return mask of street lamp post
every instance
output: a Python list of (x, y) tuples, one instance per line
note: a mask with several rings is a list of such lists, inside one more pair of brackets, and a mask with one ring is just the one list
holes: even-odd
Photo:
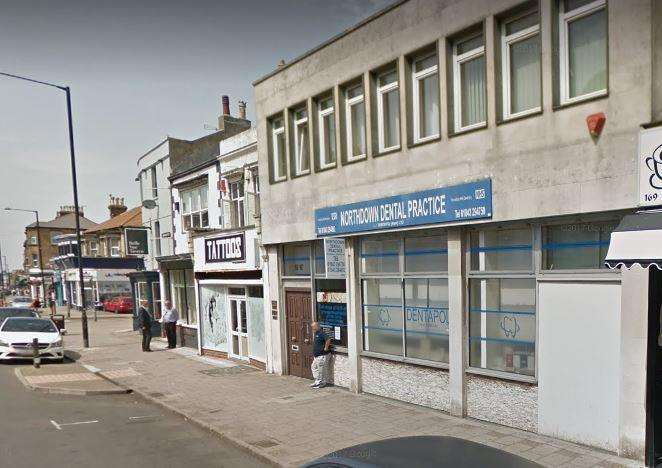
[[(42, 298), (44, 304), (46, 301), (46, 287), (44, 273), (43, 269), (42, 250), (41, 245), (40, 224), (38, 212), (37, 210), (23, 209), (14, 208), (6, 207), (5, 210), (10, 211), (29, 212), (34, 214), (36, 218), (36, 225), (38, 253), (39, 271), (40, 269), (41, 286), (43, 289), (43, 293)], [(37, 299), (39, 299), (39, 288), (37, 291)]]
[(62, 86), (21, 76), (2, 72), (0, 72), (0, 75), (47, 86), (56, 88), (65, 92), (66, 96), (70, 155), (74, 203), (77, 244), (77, 258), (79, 278), (81, 289), (80, 297), (82, 306), (81, 318), (83, 341), (84, 347), (89, 347), (89, 340), (87, 316), (85, 305), (85, 293), (82, 260), (82, 244), (80, 226), (80, 212), (78, 200), (78, 194), (74, 142), (71, 103), (71, 95), (69, 86)]

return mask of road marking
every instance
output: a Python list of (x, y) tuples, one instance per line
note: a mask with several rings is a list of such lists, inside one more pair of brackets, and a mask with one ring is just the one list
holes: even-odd
[(151, 419), (156, 418), (160, 415), (149, 415), (145, 416), (135, 416), (129, 417), (129, 420), (134, 420)]
[(90, 365), (83, 364), (83, 367), (93, 373), (97, 373), (101, 371), (102, 370), (94, 366)]
[(53, 420), (49, 420), (57, 430), (61, 430), (63, 426), (69, 426), (87, 424), (91, 424), (100, 422), (98, 420), (84, 421), (68, 423), (58, 423)]

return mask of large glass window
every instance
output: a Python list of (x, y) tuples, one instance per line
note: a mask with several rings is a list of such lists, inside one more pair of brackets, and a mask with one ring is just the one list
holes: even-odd
[(419, 142), (434, 138), (439, 136), (439, 85), (437, 55), (432, 54), (427, 56), (414, 59), (412, 69), (413, 112), (414, 132), (414, 143)]
[(579, 269), (598, 269), (605, 268), (604, 261), (608, 250), (611, 233), (618, 224), (614, 222), (586, 223), (577, 223), (547, 226), (543, 228), (543, 240), (542, 247), (544, 268), (548, 270)]
[(381, 74), (377, 78), (377, 109), (378, 137), (379, 151), (382, 152), (398, 148), (400, 144), (400, 115), (399, 96), (398, 77), (397, 70), (392, 70)]
[(347, 160), (350, 161), (360, 159), (366, 156), (366, 131), (365, 112), (364, 93), (362, 84), (348, 88), (346, 91), (346, 107), (345, 107), (347, 155)]
[(231, 203), (231, 224), (233, 228), (243, 227), (246, 225), (245, 221), (244, 198), (244, 183), (243, 178), (229, 183), (229, 191)]
[(209, 228), (208, 205), (208, 188), (206, 184), (190, 189), (181, 191), (182, 209), (182, 225), (183, 231), (187, 231), (192, 228)]
[(413, 358), (447, 363), (449, 350), (448, 289), (448, 280), (444, 278), (405, 278), (404, 282), (405, 298), (405, 314), (406, 356)]
[(271, 147), (272, 151), (272, 155), (273, 177), (274, 181), (279, 181), (285, 179), (287, 176), (287, 163), (285, 139), (285, 130), (283, 120), (282, 118), (276, 118), (271, 121), (271, 127), (272, 143)]
[(300, 175), (307, 174), (310, 169), (309, 144), (309, 139), (308, 114), (307, 109), (304, 107), (298, 109), (293, 112), (294, 138), (294, 175)]
[(462, 40), (455, 41), (453, 45), (453, 77), (454, 105), (454, 126), (456, 132), (483, 126), (486, 121), (486, 90), (485, 51), (483, 35), (481, 34)]
[(507, 20), (501, 26), (502, 71), (503, 99), (503, 118), (507, 119), (539, 111), (541, 107), (541, 56), (538, 12), (530, 12), (524, 15)]
[(533, 262), (533, 228), (519, 228), (515, 229), (490, 229), (471, 232), (471, 270), (469, 274), (469, 324), (470, 366), (478, 368), (534, 376), (535, 372), (536, 308), (536, 284)]
[(559, 36), (561, 88), (561, 104), (604, 94), (607, 90), (607, 19), (606, 0), (589, 1), (585, 0), (559, 0)]
[(400, 273), (400, 254), (401, 238), (367, 238), (362, 240), (361, 245), (361, 258), (362, 272), (367, 274)]
[(364, 336), (364, 350), (377, 353), (398, 356), (403, 356), (403, 324), (402, 301), (402, 281), (398, 279), (387, 279), (372, 278), (363, 280), (363, 312)]
[(181, 322), (193, 325), (197, 324), (197, 312), (195, 298), (195, 290), (193, 269), (187, 269), (185, 270), (169, 270), (169, 277), (171, 298), (173, 306), (180, 312), (180, 320)]
[(335, 118), (333, 96), (323, 99), (318, 102), (319, 148), (319, 167), (322, 169), (334, 166), (336, 162), (336, 141)]
[(445, 234), (414, 237), (409, 237), (405, 238), (404, 252), (405, 264), (405, 270), (407, 273), (428, 272), (445, 272), (448, 268), (448, 251), (446, 247), (447, 241)]
[(310, 248), (308, 244), (291, 244), (283, 246), (283, 276), (310, 276)]

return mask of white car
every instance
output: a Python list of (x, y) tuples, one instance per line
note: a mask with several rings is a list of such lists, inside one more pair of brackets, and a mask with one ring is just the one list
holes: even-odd
[(18, 297), (13, 297), (11, 300), (11, 306), (17, 308), (30, 308), (33, 302), (32, 298), (31, 298), (27, 296), (16, 296)]
[(52, 320), (47, 318), (17, 317), (8, 317), (0, 326), (0, 360), (29, 359), (33, 357), (33, 339), (38, 339), (39, 357), (43, 359), (52, 360), (62, 362), (64, 358), (63, 338)]

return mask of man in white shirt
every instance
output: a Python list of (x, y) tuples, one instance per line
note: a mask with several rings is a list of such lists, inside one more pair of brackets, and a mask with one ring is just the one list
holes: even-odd
[(168, 342), (168, 348), (172, 349), (176, 347), (176, 325), (179, 318), (178, 311), (172, 307), (172, 304), (170, 300), (164, 300), (164, 307), (162, 319)]

